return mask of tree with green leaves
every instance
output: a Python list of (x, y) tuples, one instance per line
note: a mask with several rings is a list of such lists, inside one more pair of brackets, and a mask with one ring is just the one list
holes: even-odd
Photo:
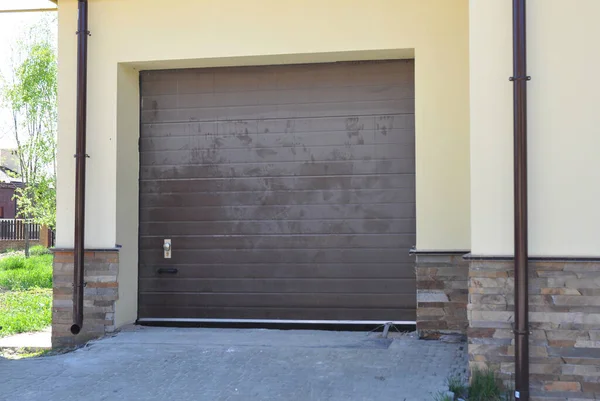
[[(53, 228), (55, 224), (56, 208), (56, 150), (57, 104), (57, 64), (56, 53), (49, 21), (44, 19), (41, 23), (31, 28), (26, 36), (19, 42), (13, 55), (12, 75), (6, 82), (2, 89), (3, 105), (9, 110), (12, 117), (11, 127), (17, 146), (14, 152), (20, 170), (15, 174), (22, 180), (23, 186), (15, 191), (18, 217)], [(28, 255), (28, 233), (26, 228), (26, 255)]]

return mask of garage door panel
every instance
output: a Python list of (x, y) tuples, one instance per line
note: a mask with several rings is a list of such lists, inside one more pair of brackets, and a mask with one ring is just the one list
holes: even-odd
[(243, 307), (267, 307), (281, 305), (285, 305), (291, 308), (333, 308), (337, 307), (352, 308), (397, 308), (416, 307), (415, 297), (410, 294), (387, 294), (383, 293), (367, 294), (318, 293), (318, 297), (313, 293), (200, 293), (196, 292), (156, 293), (147, 292), (140, 295), (140, 303), (147, 305), (163, 305), (171, 303), (182, 305), (205, 305), (209, 307), (222, 307), (243, 305)]
[(310, 152), (315, 148), (359, 146), (374, 152), (378, 150), (377, 144), (382, 148), (386, 145), (401, 144), (414, 149), (414, 138), (409, 134), (413, 131), (409, 129), (395, 129), (387, 135), (382, 135), (374, 130), (366, 131), (335, 131), (298, 134), (208, 134), (201, 136), (182, 136), (162, 138), (148, 138), (142, 140), (142, 145), (147, 152), (182, 151), (189, 151), (193, 149), (206, 149), (218, 147), (221, 151), (242, 149), (246, 150), (250, 149), (255, 150), (263, 148), (281, 150), (285, 148), (294, 148), (298, 152)]
[(236, 294), (253, 293), (277, 293), (304, 294), (308, 293), (323, 294), (340, 294), (349, 293), (364, 294), (379, 293), (396, 294), (399, 287), (414, 285), (414, 279), (389, 278), (383, 279), (316, 279), (312, 278), (308, 279), (295, 278), (291, 279), (239, 279), (175, 278), (167, 277), (160, 280), (152, 278), (140, 279), (139, 285), (140, 291), (147, 292), (160, 293), (164, 292), (169, 293), (187, 292), (196, 293), (232, 293)]
[(206, 86), (210, 91), (214, 90), (214, 69), (172, 69), (168, 70), (141, 71), (140, 74), (141, 79), (144, 83), (149, 82), (165, 81), (170, 83), (177, 82), (188, 81), (189, 84), (194, 84), (198, 85), (202, 84)]
[(258, 90), (273, 89), (305, 88), (307, 80), (315, 87), (329, 87), (388, 85), (392, 82), (413, 87), (414, 77), (413, 63), (391, 62), (364, 62), (354, 68), (347, 63), (334, 64), (292, 65), (283, 67), (277, 66), (261, 66), (238, 68), (217, 68), (151, 71), (143, 71), (139, 74), (145, 83), (156, 82), (166, 82), (179, 89), (179, 93), (200, 93), (220, 91)]
[(371, 116), (359, 115), (335, 117), (305, 118), (290, 120), (283, 119), (277, 120), (262, 119), (257, 121), (257, 133), (310, 133), (327, 131), (328, 132), (341, 131), (345, 132), (358, 130), (356, 129), (367, 130), (380, 129), (384, 127), (387, 129), (414, 129), (414, 114), (397, 114), (394, 112), (388, 115), (377, 115)]
[[(370, 263), (392, 263), (409, 260), (405, 249), (399, 250), (390, 250), (386, 248), (378, 249), (309, 249), (299, 250), (293, 249), (279, 250), (279, 252), (259, 248), (251, 250), (239, 249), (234, 252), (220, 250), (188, 249), (174, 250), (170, 263), (175, 264), (182, 263), (186, 264), (193, 263), (252, 263)], [(139, 254), (140, 263), (149, 264), (162, 257), (162, 250), (141, 250)]]
[(306, 134), (322, 132), (331, 132), (340, 131), (345, 132), (358, 129), (367, 130), (381, 130), (385, 127), (388, 131), (392, 129), (414, 129), (414, 114), (393, 114), (385, 116), (355, 116), (329, 117), (275, 120), (263, 119), (251, 121), (222, 121), (188, 122), (171, 123), (163, 122), (145, 125), (143, 138), (173, 136), (182, 135), (213, 134), (252, 134), (287, 133)]
[(367, 101), (353, 101), (292, 104), (232, 106), (216, 107), (189, 107), (181, 106), (176, 109), (159, 109), (156, 101), (150, 104), (157, 107), (141, 111), (142, 123), (167, 122), (178, 122), (224, 120), (245, 120), (309, 118), (338, 116), (405, 114), (414, 114), (414, 99), (398, 99), (397, 100)]
[[(388, 308), (369, 309), (365, 308), (326, 308), (322, 307), (310, 308), (266, 307), (257, 308), (241, 307), (219, 307), (205, 306), (201, 307), (158, 305), (148, 305), (140, 304), (139, 312), (141, 316), (152, 316), (156, 318), (179, 319), (193, 318), (200, 319), (227, 319), (262, 320), (266, 319), (295, 321), (306, 320), (322, 321), (327, 320), (362, 321), (366, 320), (379, 321), (388, 321), (390, 315), (395, 315), (399, 320), (416, 321), (416, 310), (412, 308)], [(365, 320), (365, 316), (370, 317)]]
[(350, 146), (339, 147), (333, 146), (311, 147), (282, 147), (277, 150), (270, 148), (246, 149), (232, 149), (221, 152), (218, 145), (219, 141), (215, 137), (213, 146), (208, 148), (194, 148), (187, 150), (152, 152), (145, 153), (140, 158), (141, 166), (156, 165), (214, 164), (235, 163), (255, 163), (259, 162), (272, 163), (284, 163), (292, 161), (298, 162), (347, 161), (365, 161), (389, 159), (399, 159), (414, 158), (414, 145), (408, 144), (402, 144), (394, 147), (374, 145)]
[(278, 74), (269, 67), (262, 68), (250, 67), (247, 69), (240, 69), (238, 70), (226, 68), (220, 69), (214, 69), (213, 77), (214, 81), (214, 92), (220, 92), (256, 91), (262, 89), (275, 89), (277, 84), (276, 78)]
[(278, 177), (311, 176), (352, 175), (385, 174), (391, 172), (402, 174), (415, 174), (415, 160), (411, 158), (406, 159), (380, 160), (371, 160), (362, 162), (358, 164), (351, 161), (325, 162), (308, 163), (304, 162), (293, 162), (273, 164), (269, 163), (248, 163), (230, 164), (223, 166), (218, 164), (204, 165), (162, 166), (141, 166), (141, 173), (145, 177), (144, 181), (182, 179), (253, 177)]
[(243, 133), (239, 134), (223, 133), (207, 133), (203, 135), (198, 134), (174, 136), (141, 138), (142, 145), (146, 152), (188, 150), (196, 147), (201, 148), (213, 147), (217, 143), (220, 149), (247, 149), (270, 148), (279, 149), (283, 147), (315, 147), (363, 145), (390, 144), (402, 144), (414, 146), (414, 138), (412, 134), (413, 129), (391, 129), (384, 135), (374, 129), (364, 129), (360, 128), (355, 130), (339, 131), (325, 131), (302, 133), (266, 133), (257, 134)]
[[(306, 249), (302, 250), (290, 249), (278, 252), (262, 249), (246, 250), (242, 249), (231, 252), (220, 250), (207, 250), (198, 249), (194, 250), (176, 250), (168, 264), (198, 264), (259, 263), (358, 263), (366, 264), (371, 263), (390, 263), (405, 262), (410, 260), (405, 250), (369, 249), (330, 249), (326, 250), (316, 249)], [(162, 257), (162, 250), (142, 250), (139, 255), (140, 263), (149, 264)]]
[[(268, 106), (271, 110), (272, 115), (267, 114), (265, 118), (284, 118), (282, 119), (333, 116), (375, 115), (404, 114), (414, 114), (414, 99), (408, 98), (388, 101), (387, 100), (377, 101), (356, 101), (330, 102), (299, 104), (285, 104), (277, 105), (276, 112), (272, 106)], [(229, 108), (231, 118), (237, 118), (236, 114), (240, 108)]]
[(375, 190), (346, 190), (342, 189), (322, 190), (273, 191), (257, 192), (236, 192), (188, 193), (184, 195), (178, 194), (172, 194), (168, 197), (158, 193), (147, 194), (140, 202), (140, 209), (152, 208), (192, 207), (197, 205), (210, 206), (294, 205), (302, 205), (309, 204), (314, 205), (343, 203), (344, 205), (363, 204), (367, 202), (373, 205), (392, 203), (414, 203), (414, 192), (401, 189)]
[[(414, 80), (414, 70), (411, 65), (406, 65), (386, 66), (384, 62), (380, 67), (372, 67), (368, 62), (359, 67), (353, 68), (348, 65), (317, 64), (280, 67), (273, 66), (248, 67), (243, 69), (235, 68), (223, 68), (213, 69), (214, 84), (212, 91), (223, 92), (244, 90), (248, 91), (268, 89), (301, 89), (307, 87), (306, 83), (310, 82), (312, 87), (321, 88), (327, 88), (351, 86), (362, 86), (385, 85), (391, 82), (411, 85)], [(187, 84), (196, 82), (199, 78), (192, 73), (189, 78), (183, 74), (178, 80), (180, 88), (186, 91), (190, 90)], [(202, 82), (206, 82), (205, 88), (209, 88), (207, 77), (202, 77)]]
[[(414, 266), (412, 262), (378, 263), (371, 262), (366, 264), (356, 263), (298, 263), (278, 264), (274, 263), (252, 264), (239, 263), (235, 264), (178, 264), (175, 277), (182, 279), (241, 279), (333, 279), (404, 279), (407, 284), (415, 281)], [(158, 263), (140, 264), (140, 279), (155, 278), (160, 275), (159, 269), (175, 266), (166, 259)], [(169, 276), (163, 276), (164, 279), (169, 279)]]
[[(241, 235), (219, 236), (212, 235), (196, 236), (174, 236), (170, 238), (174, 247), (178, 249), (272, 249), (302, 249), (309, 248), (313, 249), (324, 248), (390, 248), (394, 249), (411, 247), (414, 243), (415, 238), (414, 234), (400, 234), (392, 235), (370, 234), (366, 235), (354, 234), (346, 235), (334, 234), (318, 235), (302, 234), (282, 237), (277, 235)], [(147, 250), (160, 249), (162, 245), (162, 238), (141, 236), (139, 246), (140, 250)]]
[(320, 204), (286, 205), (236, 206), (214, 206), (163, 208), (145, 208), (140, 210), (140, 218), (145, 220), (160, 221), (211, 221), (234, 220), (238, 221), (245, 220), (293, 220), (350, 219), (354, 218), (371, 219), (414, 218), (415, 214), (414, 204), (385, 204), (367, 205), (363, 204), (325, 205)]
[(177, 95), (178, 91), (177, 85), (173, 85), (173, 81), (163, 80), (147, 80), (150, 75), (142, 76), (141, 74), (141, 78), (144, 79), (144, 84), (141, 89), (141, 97), (147, 96), (166, 95)]
[[(166, 94), (161, 94), (155, 95), (143, 94), (141, 104), (141, 111), (155, 110), (160, 109), (160, 110), (177, 109), (178, 107), (180, 96), (176, 93)], [(206, 101), (208, 105), (214, 98), (214, 94), (206, 94), (202, 96), (203, 101)]]
[[(409, 149), (414, 149), (414, 141), (401, 141), (395, 150), (387, 149), (389, 142), (381, 142), (372, 134), (346, 134), (345, 143), (337, 144), (325, 144), (316, 146), (303, 144), (290, 135), (277, 146), (270, 144), (265, 144), (254, 141), (250, 135), (238, 138), (215, 136), (206, 137), (201, 140), (174, 140), (170, 149), (164, 149), (148, 150), (142, 161), (143, 165), (155, 162), (165, 156), (179, 157), (180, 162), (187, 160), (191, 163), (200, 163), (204, 164), (208, 161), (198, 160), (198, 156), (213, 157), (216, 150), (221, 153), (217, 162), (278, 162), (297, 161), (314, 162), (322, 159), (330, 161), (355, 159), (367, 161), (372, 159), (405, 158), (414, 158), (414, 154)], [(370, 135), (370, 143), (366, 143)], [(407, 153), (400, 153), (405, 149)], [(253, 145), (249, 144), (253, 142), (257, 142)], [(168, 164), (178, 164), (172, 162)]]
[[(337, 320), (414, 320), (416, 301), (413, 259), (407, 251), (415, 244), (415, 206), (414, 67), (411, 61), (382, 62), (141, 72), (140, 200), (139, 317), (249, 319)], [(172, 241), (173, 251), (170, 259), (163, 258), (162, 244), (166, 237)]]
[[(175, 77), (170, 78), (166, 77), (165, 80), (172, 82), (176, 82), (178, 87), (178, 94), (208, 94), (215, 93), (216, 89), (222, 91), (226, 88), (217, 88), (215, 85), (215, 70), (209, 69), (205, 69), (201, 70), (182, 70), (177, 73)], [(259, 82), (249, 87), (252, 88), (258, 89)], [(262, 81), (268, 84), (268, 80), (264, 80)], [(268, 86), (263, 88), (266, 89), (271, 88)], [(234, 87), (233, 90), (237, 90)]]
[(316, 103), (339, 102), (339, 98), (348, 101), (373, 101), (409, 99), (414, 98), (414, 89), (405, 85), (381, 85), (377, 86), (349, 86), (337, 88), (307, 88), (284, 90), (261, 90), (240, 92), (206, 93), (176, 94), (145, 95), (142, 107), (143, 111), (158, 109), (175, 109), (183, 105), (188, 108), (223, 107), (258, 105), (269, 105), (275, 107), (286, 104)]
[(198, 192), (235, 192), (260, 191), (303, 190), (324, 190), (343, 189), (347, 190), (370, 189), (394, 189), (405, 188), (409, 191), (414, 191), (414, 185), (415, 179), (413, 174), (384, 174), (380, 175), (346, 176), (317, 177), (269, 177), (261, 178), (249, 177), (237, 179), (226, 178), (222, 179), (195, 179), (143, 181), (140, 189), (141, 193), (155, 193), (164, 194)]
[[(208, 121), (206, 122), (167, 123), (144, 124), (143, 128), (144, 132), (140, 139), (140, 145), (143, 145), (147, 143), (149, 139), (154, 139), (159, 140), (164, 138), (167, 142), (169, 137), (186, 136), (195, 136), (199, 134), (208, 134), (217, 132), (217, 127), (219, 123), (214, 121)], [(255, 128), (258, 125), (254, 124)]]
[(297, 220), (293, 221), (288, 219), (275, 221), (224, 221), (214, 222), (210, 221), (184, 222), (140, 222), (140, 235), (148, 235), (170, 237), (174, 235), (218, 235), (245, 234), (249, 235), (264, 234), (311, 234), (316, 233), (320, 234), (339, 233), (344, 234), (378, 233), (385, 232), (390, 234), (401, 233), (414, 233), (416, 225), (415, 219), (375, 220), (333, 220), (307, 221)]
[(414, 174), (400, 174), (395, 177), (387, 175), (374, 176), (370, 175), (359, 176), (311, 177), (273, 177), (237, 179), (187, 179), (166, 181), (160, 180), (142, 182), (141, 193), (171, 194), (211, 192), (237, 192), (272, 191), (337, 190), (345, 190), (349, 191), (358, 190), (362, 188), (372, 190), (386, 190), (405, 189), (409, 191), (414, 191)]
[(223, 118), (221, 115), (221, 109), (217, 108), (190, 109), (182, 111), (178, 109), (157, 109), (151, 110), (142, 110), (140, 114), (142, 124), (161, 122), (178, 122), (201, 121), (201, 122), (218, 120)]
[(282, 90), (304, 88), (309, 81), (313, 87), (327, 88), (351, 86), (364, 86), (385, 85), (390, 83), (411, 85), (414, 80), (414, 72), (410, 71), (410, 67), (400, 66), (395, 69), (387, 71), (375, 68), (371, 69), (369, 66), (353, 69), (348, 66), (340, 66), (340, 69), (330, 65), (319, 69), (319, 65), (312, 69), (306, 67), (299, 66), (297, 70), (281, 71), (276, 73), (274, 77), (276, 84), (276, 88)]

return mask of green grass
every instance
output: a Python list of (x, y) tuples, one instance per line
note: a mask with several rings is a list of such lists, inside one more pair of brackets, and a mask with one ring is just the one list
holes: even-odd
[[(470, 401), (514, 401), (514, 391), (510, 382), (503, 386), (497, 374), (492, 370), (473, 369), (470, 384), (467, 384), (460, 376), (449, 376), (446, 380), (450, 392), (454, 393), (456, 399), (464, 399)], [(454, 401), (443, 391), (433, 395), (433, 401)]]
[(468, 387), (461, 377), (457, 376), (452, 376), (447, 378), (447, 383), (449, 390), (454, 393), (457, 397), (461, 398), (466, 396), (468, 391)]
[(438, 392), (438, 393), (434, 395), (434, 401), (454, 401), (454, 399), (450, 396), (448, 395), (444, 392)]
[(502, 400), (503, 392), (500, 385), (499, 380), (494, 371), (490, 370), (485, 370), (473, 369), (471, 381), (469, 388), (469, 401), (497, 401)]
[(33, 256), (26, 258), (22, 255), (11, 255), (0, 259), (0, 290), (21, 291), (33, 288), (52, 288), (52, 255), (46, 254), (47, 255)]
[(51, 324), (51, 315), (52, 293), (52, 289), (32, 289), (25, 291), (15, 291), (0, 293), (0, 337), (18, 333), (42, 330)]
[(42, 330), (51, 324), (52, 284), (52, 262), (53, 256), (49, 254), (43, 254), (26, 258), (21, 254), (10, 254), (0, 259), (0, 337), (18, 333)]

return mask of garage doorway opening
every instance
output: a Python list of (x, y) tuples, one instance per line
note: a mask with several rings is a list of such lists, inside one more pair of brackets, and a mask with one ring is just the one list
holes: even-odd
[(153, 71), (141, 71), (139, 262), (138, 323), (183, 324), (216, 322), (234, 324), (301, 323), (323, 325), (409, 323), (416, 321), (416, 279), (409, 250), (415, 243), (415, 184), (414, 63), (411, 59), (390, 61)]

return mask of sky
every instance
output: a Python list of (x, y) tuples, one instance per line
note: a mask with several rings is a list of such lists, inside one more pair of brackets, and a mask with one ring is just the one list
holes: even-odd
[[(27, 12), (25, 13), (0, 13), (0, 76), (5, 77), (10, 75), (10, 61), (13, 48), (17, 40), (29, 27), (33, 25), (41, 19), (45, 13), (33, 12)], [(16, 145), (14, 138), (14, 134), (10, 131), (10, 113), (0, 107), (0, 149), (14, 148)], [(46, 0), (32, 0), (27, 2), (27, 6), (47, 7), (50, 2)], [(11, 8), (7, 6), (8, 2), (12, 4), (19, 3), (14, 1), (0, 0), (0, 9), (4, 9)]]
[(0, 10), (28, 9), (35, 9), (56, 8), (56, 5), (49, 0), (0, 0)]

